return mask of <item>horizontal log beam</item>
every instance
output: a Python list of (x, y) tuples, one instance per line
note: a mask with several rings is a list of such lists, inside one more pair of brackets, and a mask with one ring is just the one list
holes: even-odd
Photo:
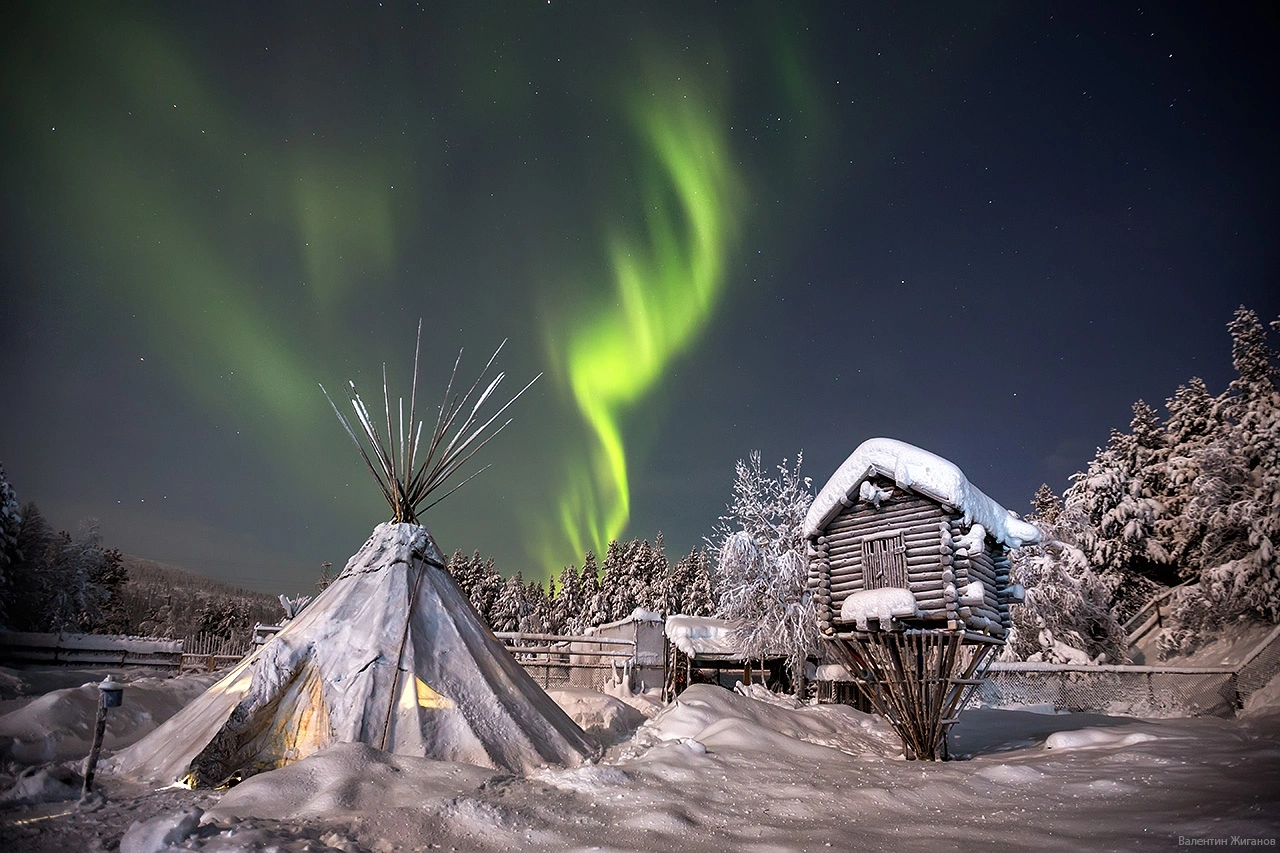
[(850, 514), (843, 514), (830, 521), (821, 532), (820, 537), (864, 528), (881, 529), (906, 523), (926, 521), (936, 523), (943, 520), (944, 516), (938, 509), (931, 507), (920, 507), (914, 509), (890, 510), (877, 512), (861, 509)]

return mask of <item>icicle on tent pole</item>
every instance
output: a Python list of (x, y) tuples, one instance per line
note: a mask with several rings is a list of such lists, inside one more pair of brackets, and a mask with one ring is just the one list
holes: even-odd
[(992, 652), (1002, 646), (1010, 628), (1009, 607), (1022, 601), (1023, 590), (1010, 582), (1009, 550), (1039, 540), (1039, 529), (1017, 518), (971, 484), (958, 468), (943, 458), (899, 441), (877, 437), (861, 444), (831, 477), (810, 506), (804, 526), (809, 558), (808, 587), (814, 595), (818, 625), (833, 658), (844, 664), (874, 706), (898, 731), (908, 757), (930, 760), (946, 756), (946, 733), (985, 674)]
[(384, 435), (352, 385), (352, 404), (369, 447), (361, 443), (349, 421), (334, 409), (392, 510), (393, 520), (380, 524), (339, 575), (297, 618), (174, 717), (112, 760), (113, 771), (161, 785), (177, 782), (196, 787), (220, 786), (291, 763), (338, 742), (359, 742), (393, 753), (469, 763), (523, 774), (545, 764), (576, 765), (597, 755), (600, 750), (546, 694), (490, 632), (446, 570), (442, 553), (428, 530), (417, 522), (423, 512), (462, 484), (423, 506), (478, 450), (510, 422), (490, 428), (529, 385), (491, 416), (479, 414), (504, 377), (501, 373), (471, 402), (498, 353), (464, 395), (453, 394), (460, 353), (427, 443), (422, 443), (422, 423), (417, 420), (417, 348), (407, 421), (401, 400), (393, 422), (384, 369)]

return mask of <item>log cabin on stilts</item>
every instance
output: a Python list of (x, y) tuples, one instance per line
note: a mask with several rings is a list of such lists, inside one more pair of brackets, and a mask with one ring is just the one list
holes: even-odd
[(876, 438), (862, 443), (822, 488), (804, 521), (809, 563), (809, 588), (813, 591), (819, 627), (831, 657), (844, 665), (859, 683), (873, 707), (892, 724), (902, 738), (908, 759), (946, 759), (946, 734), (1010, 630), (1009, 606), (1022, 601), (1022, 589), (1010, 582), (1010, 550), (1039, 540), (1039, 530), (1013, 515), (969, 483), (959, 468), (941, 457), (894, 439)]

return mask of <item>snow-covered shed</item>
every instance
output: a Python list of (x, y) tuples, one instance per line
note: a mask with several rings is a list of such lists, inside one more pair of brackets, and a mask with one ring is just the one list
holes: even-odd
[(739, 680), (746, 684), (758, 681), (765, 683), (788, 683), (784, 655), (768, 656), (762, 661), (745, 659), (733, 635), (737, 623), (723, 619), (678, 614), (666, 617), (664, 630), (668, 648), (664, 694), (667, 699), (674, 698), (692, 683), (707, 682), (729, 687)]
[[(662, 684), (665, 676), (664, 620), (661, 614), (638, 608), (625, 618), (586, 629), (587, 636), (627, 641), (633, 644), (633, 654), (627, 664), (631, 689), (639, 691)], [(600, 647), (582, 643), (574, 643), (574, 659), (583, 658), (589, 661), (600, 661)]]
[(937, 455), (897, 440), (876, 437), (862, 443), (837, 470), (811, 504), (804, 526), (809, 562), (809, 587), (815, 591), (819, 626), (828, 637), (850, 631), (887, 630), (896, 627), (946, 628), (1002, 641), (1010, 628), (1009, 605), (1021, 601), (1022, 589), (1010, 583), (1009, 550), (1039, 540), (1039, 530), (1008, 511), (970, 483), (958, 467)]

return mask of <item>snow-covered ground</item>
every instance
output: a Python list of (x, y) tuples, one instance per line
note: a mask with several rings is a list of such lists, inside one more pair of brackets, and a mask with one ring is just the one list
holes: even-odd
[[(64, 675), (54, 670), (35, 670), (23, 678), (13, 671), (0, 670), (10, 683), (18, 680), (28, 692), (42, 684), (71, 685), (54, 687), (36, 698), (19, 697), (6, 701), (7, 711), (0, 719), (0, 762), (12, 761), (24, 766), (45, 762), (82, 758), (87, 755), (91, 744), (99, 697), (97, 686), (107, 671), (68, 670)], [(204, 674), (175, 678), (157, 674), (141, 676), (118, 669), (110, 671), (116, 679), (127, 680), (128, 701), (108, 714), (103, 746), (108, 750), (120, 749), (136, 741), (174, 714), (218, 679), (215, 675)]]
[[(952, 752), (967, 760), (933, 763), (904, 761), (897, 738), (879, 719), (842, 706), (799, 706), (783, 697), (742, 695), (699, 684), (642, 724), (648, 704), (574, 690), (554, 696), (594, 736), (611, 745), (602, 762), (570, 770), (546, 769), (521, 779), (472, 766), (393, 756), (358, 745), (339, 745), (281, 770), (251, 778), (227, 792), (147, 791), (108, 777), (101, 780), (106, 799), (81, 808), (63, 801), (0, 809), (0, 849), (8, 851), (157, 850), (166, 836), (174, 849), (227, 850), (728, 850), (1059, 850), (1180, 849), (1190, 839), (1261, 838), (1270, 846), (1280, 835), (1280, 682), (1254, 694), (1242, 717), (1147, 721), (1097, 715), (982, 709), (967, 711), (951, 737)], [(47, 734), (53, 738), (71, 717), (47, 716)], [(173, 690), (185, 695), (184, 679), (173, 679)]]

